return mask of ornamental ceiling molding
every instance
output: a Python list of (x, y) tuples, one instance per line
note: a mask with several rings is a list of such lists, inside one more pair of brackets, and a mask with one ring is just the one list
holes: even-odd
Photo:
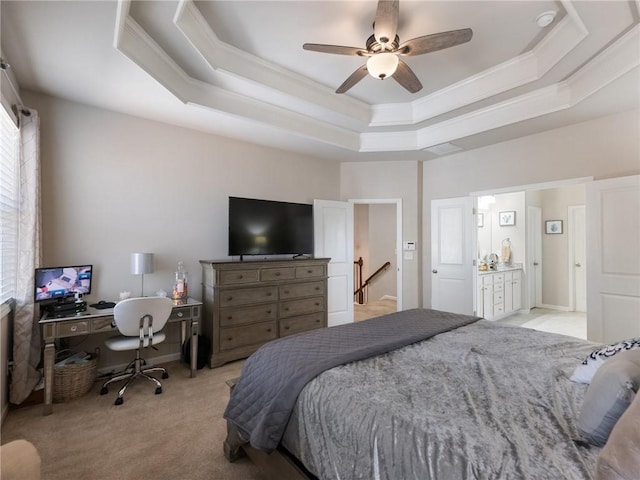
[[(439, 144), (572, 107), (640, 64), (640, 24), (636, 23), (627, 32), (565, 80), (477, 110), (421, 128), (419, 123), (541, 78), (589, 34), (570, 0), (562, 0), (566, 14), (534, 48), (523, 54), (412, 102), (397, 104), (370, 105), (347, 95), (336, 95), (333, 90), (312, 80), (266, 61), (219, 40), (192, 0), (180, 0), (173, 22), (217, 77), (218, 84), (207, 83), (189, 76), (129, 14), (130, 0), (119, 0), (114, 37), (114, 46), (185, 104), (213, 110), (275, 127), (290, 133), (356, 152), (380, 152), (421, 150)], [(366, 131), (371, 127), (394, 127), (394, 131)], [(633, 2), (640, 15), (640, 0)]]

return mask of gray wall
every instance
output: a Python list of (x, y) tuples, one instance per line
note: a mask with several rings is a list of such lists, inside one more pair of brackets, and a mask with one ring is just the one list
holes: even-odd
[(430, 206), (433, 199), (460, 197), (473, 192), (590, 176), (600, 179), (631, 175), (640, 173), (640, 112), (636, 109), (565, 127), (429, 161), (423, 163), (423, 208), (422, 220), (423, 238), (422, 249), (424, 253), (421, 270), (424, 274), (423, 302), (426, 307), (431, 306), (430, 212)]

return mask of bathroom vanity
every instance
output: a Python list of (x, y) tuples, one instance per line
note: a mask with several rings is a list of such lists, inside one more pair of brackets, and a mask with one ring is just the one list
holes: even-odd
[(508, 316), (516, 312), (522, 308), (522, 264), (514, 264), (509, 266), (503, 265), (499, 266), (497, 270), (490, 270), (478, 271), (477, 313), (476, 314), (488, 320), (497, 320)]

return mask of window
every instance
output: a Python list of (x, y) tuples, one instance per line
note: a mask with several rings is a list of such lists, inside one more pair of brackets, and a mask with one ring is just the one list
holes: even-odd
[(18, 213), (19, 207), (18, 130), (10, 115), (5, 109), (0, 107), (0, 253), (0, 305), (15, 296), (18, 253)]

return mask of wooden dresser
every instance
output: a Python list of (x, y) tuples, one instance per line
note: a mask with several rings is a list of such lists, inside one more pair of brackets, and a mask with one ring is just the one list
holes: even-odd
[(201, 323), (204, 336), (209, 340), (212, 348), (209, 364), (212, 369), (227, 362), (247, 357), (265, 343), (276, 338), (327, 326), (327, 270), (328, 258), (309, 259), (254, 261), (201, 261), (204, 310)]

